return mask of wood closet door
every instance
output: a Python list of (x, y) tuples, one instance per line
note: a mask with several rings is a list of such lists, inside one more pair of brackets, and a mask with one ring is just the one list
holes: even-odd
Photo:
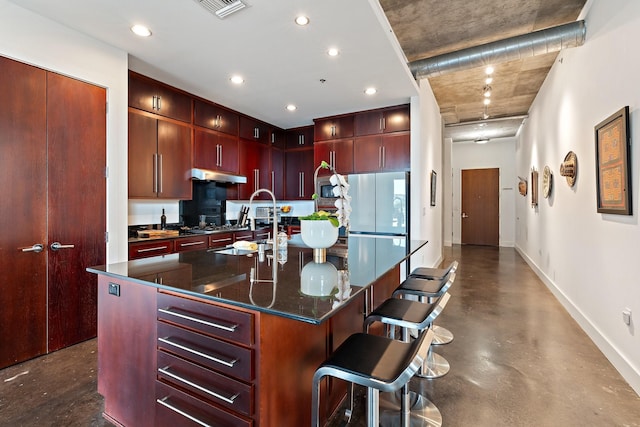
[[(0, 368), (46, 353), (46, 234), (46, 196), (47, 192), (46, 173), (46, 71), (5, 58), (0, 57), (0, 158), (0, 331)], [(30, 248), (35, 244), (43, 244), (43, 252), (23, 252), (22, 248)]]
[[(95, 275), (88, 273), (85, 269), (90, 266), (104, 264), (106, 260), (106, 181), (105, 177), (106, 157), (106, 89), (52, 73), (48, 73), (47, 86), (48, 190), (48, 247), (49, 261), (48, 284), (48, 313), (49, 351), (53, 351), (96, 336), (97, 294)], [(51, 245), (55, 242), (74, 247), (52, 250)]]

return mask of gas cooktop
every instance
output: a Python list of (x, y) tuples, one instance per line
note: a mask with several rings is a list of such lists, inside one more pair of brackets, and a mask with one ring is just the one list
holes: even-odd
[(203, 228), (197, 227), (198, 226), (187, 229), (185, 233), (192, 234), (212, 234), (227, 231), (237, 231), (248, 230), (248, 227), (243, 227), (236, 225), (221, 225), (219, 226), (207, 226)]

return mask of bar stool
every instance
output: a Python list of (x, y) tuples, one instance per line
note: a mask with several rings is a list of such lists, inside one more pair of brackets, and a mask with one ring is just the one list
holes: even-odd
[[(449, 293), (445, 293), (433, 303), (424, 303), (403, 299), (390, 298), (385, 301), (365, 318), (365, 329), (375, 322), (380, 322), (391, 327), (391, 332), (398, 326), (402, 331), (402, 341), (409, 342), (410, 338), (409, 329), (417, 329), (421, 334), (425, 330), (430, 328), (433, 322), (445, 307), (450, 297)], [(398, 408), (397, 400), (392, 396), (381, 400), (380, 406), (385, 415), (391, 412), (395, 413), (400, 410), (403, 426), (416, 425), (433, 427), (442, 426), (442, 417), (436, 406), (425, 397), (409, 392), (407, 385), (400, 397), (400, 407)], [(431, 344), (421, 369), (428, 369), (429, 361), (433, 356)]]
[(433, 338), (433, 332), (428, 329), (419, 334), (418, 338), (411, 343), (403, 342), (384, 337), (362, 333), (357, 333), (350, 336), (335, 350), (331, 356), (320, 365), (313, 376), (312, 399), (312, 427), (319, 427), (320, 383), (325, 376), (331, 376), (367, 387), (367, 427), (379, 427), (379, 392), (393, 392), (407, 385), (409, 381), (420, 368), (427, 355), (429, 347)]
[[(420, 303), (429, 304), (446, 293), (455, 280), (455, 273), (449, 273), (443, 281), (422, 279), (408, 277), (393, 293), (394, 297), (410, 295), (418, 296)], [(450, 366), (447, 360), (437, 353), (431, 351), (425, 365), (418, 376), (430, 379), (438, 378), (445, 375), (450, 370)]]
[[(458, 261), (454, 260), (448, 267), (441, 269), (437, 268), (419, 267), (413, 270), (409, 276), (410, 277), (433, 280), (442, 280), (450, 273), (455, 273), (458, 267)], [(433, 344), (438, 345), (442, 345), (449, 344), (453, 339), (453, 334), (447, 329), (437, 325), (433, 325), (432, 328), (435, 334)]]

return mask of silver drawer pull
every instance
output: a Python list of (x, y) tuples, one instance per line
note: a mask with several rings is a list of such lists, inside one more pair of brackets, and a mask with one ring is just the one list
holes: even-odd
[(211, 243), (225, 242), (229, 241), (230, 243), (231, 239), (232, 238), (225, 238), (221, 239), (217, 239), (213, 240), (212, 238)]
[(168, 339), (164, 338), (158, 338), (159, 341), (191, 353), (205, 358), (216, 363), (218, 363), (228, 367), (232, 368), (238, 360), (237, 358), (233, 360), (229, 361), (214, 357), (205, 353), (199, 351), (177, 343), (173, 342)]
[(235, 332), (236, 328), (240, 325), (234, 324), (230, 326), (227, 326), (216, 323), (211, 322), (191, 316), (186, 315), (172, 311), (168, 309), (163, 309), (161, 308), (157, 310), (162, 313), (178, 317), (183, 319), (192, 321), (197, 323), (231, 332)]
[(213, 427), (208, 424), (183, 411), (167, 403), (166, 400), (169, 397), (166, 397), (162, 399), (157, 399), (156, 402), (169, 409), (179, 414), (200, 425), (206, 427)]
[(159, 246), (161, 247), (156, 247), (141, 249), (140, 249), (135, 250), (139, 253), (154, 251), (167, 249), (167, 246)]
[(205, 242), (200, 241), (198, 242), (194, 242), (180, 243), (180, 246), (183, 247), (189, 246), (200, 245), (205, 244)]
[(197, 389), (225, 402), (231, 404), (233, 404), (235, 400), (239, 395), (241, 393), (237, 393), (230, 397), (226, 397), (190, 381), (175, 374), (170, 372), (166, 369), (170, 368), (168, 366), (164, 368), (159, 368), (158, 371), (163, 374), (177, 380), (181, 382)]

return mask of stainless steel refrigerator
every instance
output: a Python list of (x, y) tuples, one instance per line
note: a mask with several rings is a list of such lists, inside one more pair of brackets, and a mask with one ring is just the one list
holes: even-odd
[[(349, 260), (357, 260), (361, 263), (371, 263), (373, 269), (373, 259), (363, 259), (364, 253), (371, 253), (371, 246), (375, 247), (376, 266), (382, 266), (377, 269), (384, 268), (384, 260), (392, 252), (399, 255), (407, 255), (409, 235), (409, 212), (410, 174), (406, 172), (389, 172), (387, 173), (361, 174), (348, 175), (348, 181), (350, 188), (349, 193), (352, 197), (349, 236)], [(367, 275), (378, 275), (386, 272), (362, 269), (359, 274)], [(357, 277), (351, 277), (353, 285), (371, 279), (371, 277)], [(362, 251), (366, 244), (368, 251)]]

